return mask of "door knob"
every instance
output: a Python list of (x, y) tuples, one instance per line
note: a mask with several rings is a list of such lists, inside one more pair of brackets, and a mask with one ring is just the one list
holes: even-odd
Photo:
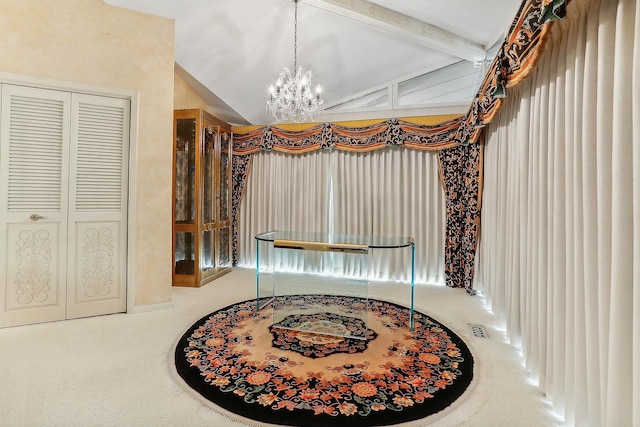
[(34, 213), (35, 214), (30, 215), (30, 220), (32, 221), (36, 221), (40, 219), (42, 219), (45, 217)]

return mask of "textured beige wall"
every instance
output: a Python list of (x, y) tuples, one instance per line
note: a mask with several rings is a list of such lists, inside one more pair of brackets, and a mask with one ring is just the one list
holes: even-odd
[(177, 74), (174, 74), (174, 109), (188, 109), (201, 108), (206, 111), (211, 112), (205, 101), (201, 99), (197, 93)]
[(174, 89), (174, 20), (144, 14), (109, 5), (100, 0), (0, 0), (0, 71), (123, 89), (139, 91), (137, 148), (135, 165), (136, 187), (136, 218), (130, 218), (135, 228), (135, 306), (165, 303), (171, 301), (171, 216), (172, 120)]

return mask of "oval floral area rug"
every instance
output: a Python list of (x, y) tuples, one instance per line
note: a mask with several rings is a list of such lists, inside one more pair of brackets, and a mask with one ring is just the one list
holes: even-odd
[[(273, 304), (256, 312), (256, 299), (237, 303), (205, 316), (189, 328), (177, 344), (175, 354), (176, 370), (188, 386), (213, 403), (242, 417), (273, 424), (303, 426), (347, 425), (352, 426), (383, 426), (421, 419), (444, 409), (462, 395), (473, 378), (473, 358), (466, 344), (449, 329), (430, 317), (418, 312), (414, 313), (415, 323), (414, 332), (409, 329), (409, 309), (392, 303), (373, 299), (365, 300), (355, 297), (324, 295), (294, 295), (277, 298), (277, 307), (286, 306), (291, 315), (273, 325)], [(365, 307), (368, 303), (366, 322), (353, 315), (356, 307)], [(321, 333), (294, 331), (312, 323)], [(345, 330), (365, 339), (343, 337)]]

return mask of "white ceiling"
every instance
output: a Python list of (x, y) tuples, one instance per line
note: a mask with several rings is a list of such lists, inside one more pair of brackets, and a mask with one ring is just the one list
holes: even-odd
[[(406, 79), (440, 69), (464, 60), (471, 61), (503, 37), (518, 9), (521, 0), (300, 0), (298, 8), (298, 65), (313, 71), (313, 80), (323, 86), (323, 97), (328, 107)], [(108, 4), (175, 19), (175, 59), (177, 72), (212, 104), (217, 104), (220, 117), (233, 124), (273, 124), (265, 108), (268, 85), (274, 81), (283, 67), (293, 68), (293, 40), (294, 2), (287, 0), (105, 0)], [(430, 101), (426, 99), (421, 101), (421, 107), (429, 107)], [(457, 101), (470, 100), (468, 92)]]

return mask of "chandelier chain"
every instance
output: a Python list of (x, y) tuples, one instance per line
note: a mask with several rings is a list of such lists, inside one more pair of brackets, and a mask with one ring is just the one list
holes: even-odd
[(295, 4), (294, 21), (294, 65), (293, 70), (297, 70), (297, 34), (298, 12), (298, 0), (294, 0)]

